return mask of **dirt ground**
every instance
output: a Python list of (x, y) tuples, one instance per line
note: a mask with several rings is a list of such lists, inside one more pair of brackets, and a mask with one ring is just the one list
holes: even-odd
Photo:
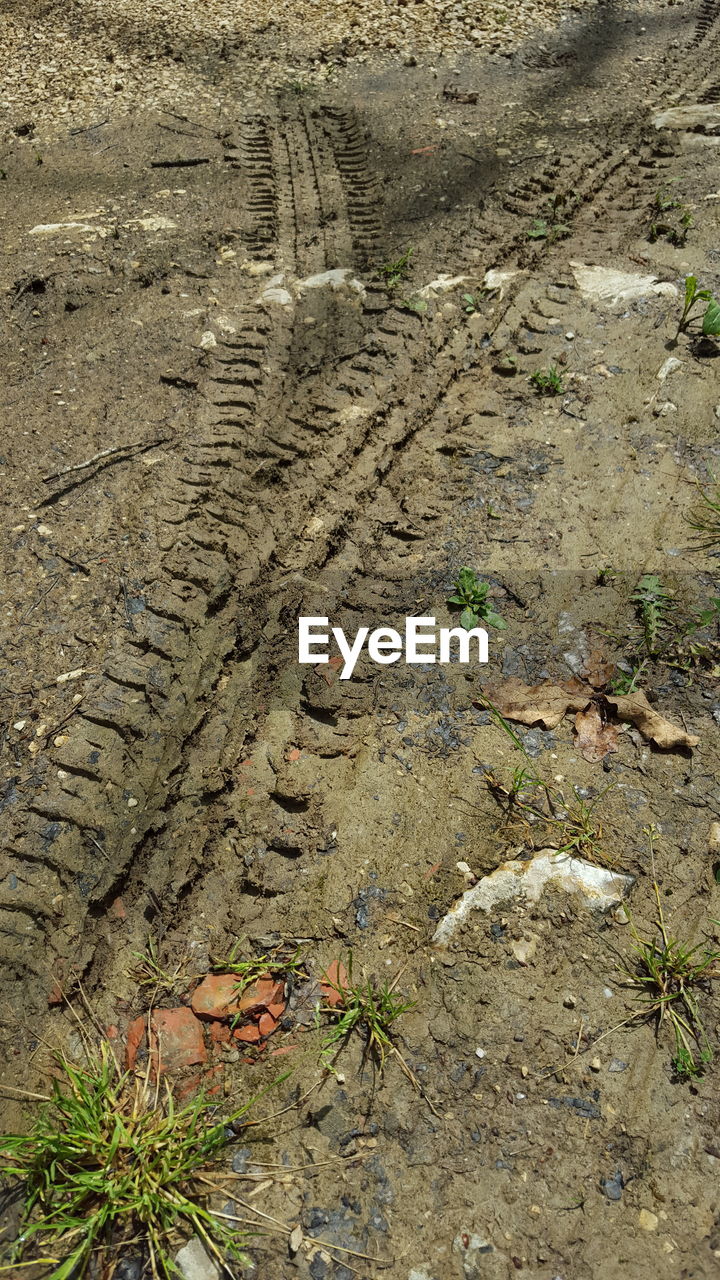
[[(720, 1274), (720, 1100), (716, 1062), (691, 1081), (677, 1076), (670, 1028), (637, 1020), (621, 966), (632, 963), (632, 932), (655, 934), (655, 878), (671, 933), (692, 943), (720, 943), (720, 637), (716, 620), (689, 627), (720, 593), (717, 546), (703, 547), (687, 520), (719, 466), (719, 348), (676, 331), (688, 274), (719, 294), (720, 3), (694, 4), (582, 5), (551, 31), (523, 18), (520, 42), (425, 43), (314, 49), (307, 29), (286, 75), (276, 49), (260, 75), (262, 34), (237, 58), (205, 44), (192, 67), (213, 92), (99, 101), (54, 111), (52, 84), (33, 119), (26, 97), (7, 111), (2, 151), (2, 557), (0, 953), (3, 961), (1, 1085), (34, 1089), (48, 1074), (51, 1044), (77, 1051), (73, 1012), (86, 1002), (119, 1043), (148, 1006), (183, 1007), (216, 958), (298, 948), (309, 978), (288, 986), (286, 1011), (263, 1051), (207, 1042), (217, 1100), (229, 1106), (292, 1071), (256, 1108), (285, 1115), (252, 1130), (233, 1158), (243, 1204), (259, 1224), (246, 1277), (421, 1280), (612, 1280), (708, 1280)], [(642, 575), (657, 574), (669, 595), (666, 660), (648, 659), (639, 681), (652, 707), (699, 742), (665, 750), (627, 722), (604, 758), (584, 758), (570, 714), (554, 726), (512, 724), (545, 782), (592, 806), (593, 833), (573, 854), (629, 878), (625, 910), (558, 887), (471, 911), (445, 944), (434, 936), (464, 892), (499, 867), (563, 845), (567, 828), (511, 812), (506, 795), (522, 754), (482, 705), (482, 689), (578, 678), (604, 691), (643, 644), (633, 594)], [(458, 625), (446, 602), (461, 566), (485, 578), (507, 629), (490, 633), (490, 663), (380, 667), (363, 657), (351, 678), (297, 663), (297, 618), (328, 615), (335, 626), (402, 627), (409, 614)], [(312, 980), (351, 951), (354, 972), (394, 981), (415, 1007), (396, 1021), (396, 1042), (418, 1088), (391, 1056), (382, 1075), (354, 1036), (324, 1075)], [(720, 1004), (710, 981), (697, 994), (710, 1043), (718, 1048)], [(657, 124), (657, 113), (694, 103), (706, 111), (692, 129)], [(167, 980), (142, 984), (137, 957), (151, 948)], [(542, 396), (529, 378), (556, 366), (563, 392)], [(381, 269), (409, 252), (407, 275), (393, 289)], [(5, 1097), (4, 1127), (22, 1126), (26, 1108)], [(142, 1264), (131, 1256), (115, 1280), (140, 1280)], [(286, 1231), (299, 1222), (306, 1240), (290, 1251)], [(657, 828), (652, 870), (646, 828)]]

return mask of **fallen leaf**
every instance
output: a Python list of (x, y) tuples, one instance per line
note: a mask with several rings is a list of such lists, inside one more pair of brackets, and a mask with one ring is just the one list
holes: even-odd
[(675, 725), (651, 707), (643, 691), (637, 691), (631, 694), (616, 697), (608, 695), (607, 702), (614, 707), (619, 718), (634, 725), (645, 737), (655, 742), (659, 747), (667, 749), (680, 746), (692, 748), (698, 744), (700, 739)]
[[(541, 724), (544, 729), (554, 729), (567, 712), (583, 712), (597, 695), (595, 690), (575, 678), (561, 684), (546, 681), (538, 685), (528, 686), (513, 676), (500, 686), (488, 686), (486, 691), (487, 699), (505, 718), (528, 725)], [(631, 694), (618, 696), (603, 695), (605, 702), (612, 708), (619, 719), (635, 726), (643, 735), (661, 748), (695, 747), (700, 739), (673, 724), (651, 707), (643, 691), (637, 691)], [(484, 708), (486, 704), (479, 702), (474, 705)]]
[(593, 702), (585, 710), (576, 712), (575, 727), (577, 735), (577, 746), (584, 759), (592, 763), (600, 761), (610, 752), (618, 751), (618, 730), (616, 726), (606, 722), (597, 703)]
[(616, 665), (606, 659), (600, 649), (594, 649), (590, 653), (585, 663), (584, 676), (587, 681), (593, 688), (598, 689), (604, 688), (616, 672)]
[(528, 686), (514, 676), (501, 685), (487, 688), (487, 698), (504, 717), (527, 725), (541, 724), (544, 729), (552, 729), (556, 727), (568, 711), (581, 711), (586, 707), (593, 694), (593, 689), (574, 678), (562, 684), (546, 681), (534, 686)]

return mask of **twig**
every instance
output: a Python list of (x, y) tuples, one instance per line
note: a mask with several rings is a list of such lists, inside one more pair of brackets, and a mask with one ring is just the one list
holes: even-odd
[(29, 605), (19, 620), (21, 624), (29, 615), (55, 587), (60, 580), (60, 574), (55, 574), (49, 585), (34, 602)]
[(68, 474), (88, 468), (98, 461), (115, 453), (133, 450), (141, 447), (148, 448), (167, 442), (168, 436), (151, 441), (140, 441), (130, 444), (117, 446), (102, 450), (83, 462), (66, 467), (55, 473), (52, 473), (42, 478), (44, 483), (63, 477)]

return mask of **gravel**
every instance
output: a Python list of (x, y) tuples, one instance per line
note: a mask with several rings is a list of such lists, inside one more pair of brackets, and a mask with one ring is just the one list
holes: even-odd
[(116, 0), (8, 0), (0, 17), (0, 57), (4, 69), (0, 105), (6, 139), (19, 127), (30, 125), (33, 133), (54, 125), (77, 126), (113, 113), (172, 106), (176, 109), (221, 108), (234, 93), (286, 84), (304, 85), (326, 81), (347, 64), (421, 62), (473, 50), (509, 53), (533, 32), (554, 30), (560, 21), (594, 6), (596, 0), (489, 0), (482, 4), (469, 0), (274, 0)]

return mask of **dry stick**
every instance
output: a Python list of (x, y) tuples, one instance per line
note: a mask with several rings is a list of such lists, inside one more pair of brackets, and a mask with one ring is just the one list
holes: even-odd
[[(329, 1249), (334, 1249), (354, 1257), (369, 1261), (377, 1265), (384, 1266), (392, 1265), (390, 1261), (381, 1259), (316, 1238), (303, 1235), (303, 1241), (315, 1245)], [(235, 1202), (250, 1212), (254, 1213), (272, 1223), (284, 1234), (291, 1235), (292, 1229), (274, 1217), (237, 1198)], [(246, 1221), (235, 1216), (217, 1211), (212, 1211), (214, 1217), (235, 1221)]]
[(299, 1107), (314, 1091), (329, 1078), (329, 1073), (326, 1073), (312, 1085), (310, 1089), (295, 1102), (290, 1104), (277, 1112), (261, 1118), (257, 1120), (242, 1122), (242, 1129), (263, 1124)]
[(141, 441), (126, 445), (117, 446), (102, 450), (83, 462), (69, 466), (47, 476), (43, 477), (43, 482), (47, 483), (71, 473), (85, 469), (91, 466), (96, 462), (115, 453), (128, 451), (142, 447), (150, 448), (167, 441), (169, 436), (151, 441)]
[(50, 584), (41, 594), (36, 601), (32, 602), (25, 611), (19, 620), (19, 623), (23, 623), (28, 616), (57, 585), (60, 580), (60, 575), (56, 574)]

